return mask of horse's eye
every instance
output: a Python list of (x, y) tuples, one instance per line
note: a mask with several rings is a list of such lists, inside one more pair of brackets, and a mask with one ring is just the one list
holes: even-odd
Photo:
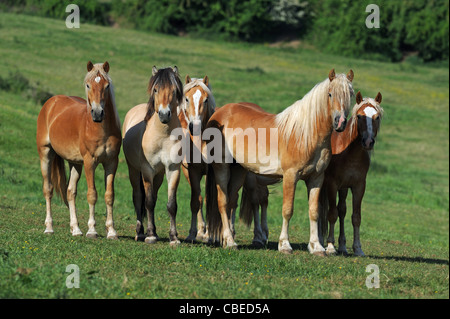
[(207, 97), (204, 101), (204, 104), (206, 104), (208, 100)]
[(331, 99), (332, 94), (331, 96), (331, 93), (328, 94)]
[(108, 89), (110, 86), (109, 82), (105, 87), (105, 89)]
[(90, 88), (89, 84), (86, 84), (87, 89), (91, 89)]
[(186, 103), (189, 103), (189, 101), (187, 97), (185, 100)]

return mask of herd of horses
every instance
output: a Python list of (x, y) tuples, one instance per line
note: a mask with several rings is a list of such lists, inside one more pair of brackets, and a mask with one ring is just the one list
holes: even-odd
[[(154, 215), (158, 192), (165, 175), (168, 185), (167, 209), (170, 219), (169, 241), (171, 246), (180, 244), (176, 227), (177, 191), (181, 170), (191, 187), (191, 225), (186, 241), (220, 242), (224, 247), (237, 247), (235, 240), (235, 219), (238, 202), (238, 192), (242, 188), (239, 217), (249, 226), (254, 223), (253, 246), (264, 247), (268, 240), (267, 210), (270, 185), (281, 182), (283, 187), (282, 226), (277, 249), (284, 253), (292, 253), (288, 230), (293, 211), (294, 196), (297, 182), (302, 179), (307, 187), (310, 227), (309, 252), (316, 255), (347, 254), (344, 226), (348, 189), (352, 191), (353, 208), (352, 219), (354, 234), (353, 255), (363, 256), (360, 240), (361, 208), (372, 151), (383, 114), (380, 92), (375, 98), (363, 98), (359, 91), (356, 95), (356, 101), (348, 121), (352, 99), (355, 95), (352, 84), (354, 75), (352, 69), (346, 74), (336, 74), (333, 68), (327, 78), (313, 87), (305, 96), (278, 114), (268, 113), (258, 105), (245, 102), (227, 104), (217, 109), (208, 76), (192, 79), (188, 74), (183, 85), (177, 67), (153, 68), (148, 87), (149, 100), (130, 109), (126, 115), (122, 128), (115, 104), (113, 84), (109, 75), (109, 62), (94, 64), (89, 61), (84, 82), (86, 98), (60, 95), (54, 96), (44, 104), (38, 116), (36, 139), (43, 179), (43, 191), (46, 202), (45, 234), (53, 234), (51, 201), (54, 190), (62, 197), (70, 211), (70, 229), (73, 236), (83, 235), (78, 224), (75, 202), (78, 182), (84, 166), (88, 189), (89, 216), (87, 237), (97, 238), (95, 215), (97, 193), (94, 180), (95, 168), (100, 164), (104, 167), (107, 239), (118, 239), (113, 220), (114, 180), (118, 165), (118, 157), (122, 144), (127, 164), (132, 191), (132, 199), (137, 219), (135, 240), (151, 244), (158, 240)], [(203, 214), (202, 179), (206, 174), (206, 223)], [(338, 217), (340, 222), (339, 245), (335, 250), (334, 227)], [(68, 162), (70, 173), (67, 181), (64, 161)], [(273, 160), (267, 161), (268, 152)], [(145, 216), (148, 224), (144, 228)]]

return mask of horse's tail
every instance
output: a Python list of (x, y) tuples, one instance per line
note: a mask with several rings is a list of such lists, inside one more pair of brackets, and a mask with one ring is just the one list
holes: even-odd
[(65, 169), (64, 159), (57, 154), (56, 153), (51, 165), (51, 176), (52, 184), (56, 192), (62, 199), (68, 207), (67, 194), (67, 187), (68, 187)]
[(206, 199), (206, 217), (208, 230), (210, 237), (214, 242), (218, 237), (221, 241), (222, 225), (222, 221), (219, 210), (218, 205), (217, 194), (218, 196), (214, 170), (212, 164), (208, 164), (208, 167), (206, 177), (205, 191)]
[(328, 234), (328, 214), (329, 208), (328, 204), (327, 187), (325, 183), (324, 183), (321, 188), (319, 196), (319, 217), (318, 224), (319, 238), (322, 245), (324, 245)]

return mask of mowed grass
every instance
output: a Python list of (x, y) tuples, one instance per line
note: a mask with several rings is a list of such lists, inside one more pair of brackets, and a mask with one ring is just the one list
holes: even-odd
[[(0, 13), (0, 77), (6, 78), (17, 70), (33, 83), (57, 94), (84, 96), (83, 80), (88, 59), (94, 62), (109, 61), (121, 121), (132, 106), (147, 101), (146, 89), (152, 66), (178, 66), (182, 79), (187, 73), (192, 77), (209, 76), (218, 107), (230, 102), (247, 101), (255, 103), (272, 112), (279, 112), (299, 99), (326, 76), (332, 67), (340, 74), (353, 68), (355, 73), (354, 88), (373, 98), (379, 90), (382, 94), (385, 114), (368, 175), (366, 194), (363, 203), (361, 237), (365, 258), (339, 256), (323, 258), (310, 255), (306, 248), (309, 238), (306, 188), (303, 182), (298, 183), (295, 201), (295, 212), (290, 224), (290, 239), (295, 253), (283, 256), (276, 249), (281, 226), (282, 188), (278, 185), (272, 188), (269, 200), (269, 245), (264, 249), (251, 249), (252, 231), (238, 222), (236, 240), (240, 246), (238, 250), (183, 243), (173, 250), (168, 243), (168, 217), (165, 209), (167, 185), (161, 186), (156, 211), (156, 225), (161, 241), (154, 245), (134, 242), (135, 220), (126, 163), (122, 152), (116, 180), (115, 225), (120, 237), (117, 242), (105, 239), (105, 206), (102, 168), (97, 169), (96, 178), (99, 200), (96, 208), (99, 239), (70, 236), (68, 210), (60, 200), (54, 199), (54, 236), (44, 236), (45, 202), (41, 188), (42, 182), (35, 142), (36, 121), (40, 107), (23, 94), (0, 91), (0, 298), (449, 298), (449, 91), (449, 69), (414, 65), (382, 63), (327, 55), (309, 48), (284, 50), (263, 45), (213, 42), (82, 24), (80, 29), (66, 29), (64, 21)], [(191, 214), (189, 206), (190, 188), (182, 175), (178, 193), (177, 227), (181, 240), (188, 235)], [(77, 201), (80, 228), (86, 234), (88, 215), (85, 176), (80, 180)], [(368, 289), (365, 284), (368, 264), (376, 264), (380, 270), (380, 289)], [(80, 268), (80, 289), (66, 288), (66, 267), (72, 263)], [(349, 196), (346, 224), (347, 244), (352, 253), (351, 200)]]

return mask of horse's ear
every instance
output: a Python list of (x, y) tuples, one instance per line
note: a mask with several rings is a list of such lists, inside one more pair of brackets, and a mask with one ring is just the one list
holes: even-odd
[(206, 74), (203, 80), (203, 82), (208, 88), (209, 84), (209, 79), (207, 75)]
[(179, 75), (177, 66), (174, 66), (172, 69), (174, 73), (178, 76)]
[(333, 68), (329, 73), (328, 77), (329, 77), (330, 82), (333, 81), (334, 77), (335, 79), (335, 69)]
[(360, 91), (358, 91), (356, 95), (356, 103), (359, 104), (362, 102), (363, 98)]
[(152, 76), (154, 76), (158, 71), (158, 70), (155, 65), (154, 67), (153, 65), (152, 70)]
[(92, 70), (94, 66), (92, 62), (90, 60), (87, 64), (87, 71), (90, 72)]
[(185, 80), (185, 84), (187, 84), (191, 82), (192, 81), (189, 75), (186, 75)]
[(350, 70), (347, 74), (347, 79), (351, 82), (352, 82), (354, 77), (354, 73), (352, 69), (350, 69)]
[(109, 68), (110, 68), (108, 61), (107, 61), (105, 62), (104, 62), (103, 66), (103, 70), (107, 73), (109, 72)]
[(382, 96), (380, 92), (379, 91), (376, 97), (375, 100), (378, 104), (380, 104), (382, 100)]

